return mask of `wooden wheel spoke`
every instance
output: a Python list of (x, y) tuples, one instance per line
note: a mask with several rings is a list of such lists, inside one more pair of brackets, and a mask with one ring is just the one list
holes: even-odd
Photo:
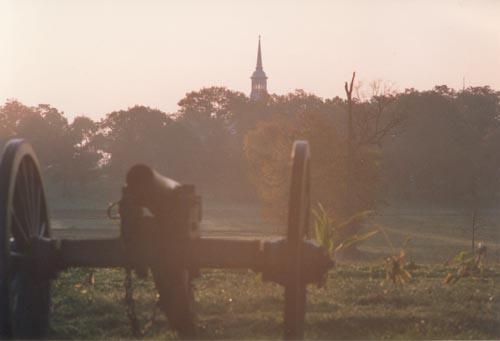
[(38, 235), (42, 237), (45, 233), (45, 227), (46, 223), (41, 221), (42, 219), (41, 214), (42, 194), (42, 190), (40, 186), (37, 186), (36, 188), (35, 207), (35, 211), (36, 225), (39, 229)]
[(18, 228), (12, 230), (12, 233), (15, 234), (15, 232), (13, 231), (20, 232), (21, 236), (25, 242), (29, 244), (29, 236), (24, 229), (16, 213), (12, 208), (10, 212), (16, 226), (17, 224)]
[(25, 195), (23, 202), (25, 207), (27, 208), (26, 213), (29, 223), (28, 230), (29, 228), (29, 233), (31, 237), (35, 235), (34, 231), (35, 225), (33, 214), (34, 209), (32, 205), (32, 190), (29, 177), (28, 163), (28, 159), (25, 158), (21, 163), (21, 172), (24, 185), (24, 189)]
[(31, 167), (31, 171), (29, 172), (29, 176), (31, 193), (30, 200), (32, 209), (33, 221), (33, 225), (34, 231), (36, 236), (40, 236), (41, 223), (40, 210), (40, 190), (33, 167)]
[(45, 235), (47, 227), (47, 223), (45, 222), (44, 222), (40, 225), (40, 229), (39, 236), (42, 237)]
[(40, 207), (39, 196), (41, 196), (38, 190), (40, 189), (35, 178), (36, 174), (31, 160), (26, 158), (21, 162), (19, 182), (15, 185), (23, 188), (22, 192), (19, 188), (18, 194), (19, 193), (22, 204), (26, 222), (30, 237), (39, 236), (40, 226)]
[(24, 234), (29, 233), (29, 229), (30, 221), (27, 213), (25, 204), (23, 204), (23, 195), (21, 192), (19, 184), (20, 181), (17, 178), (14, 191), (14, 196), (12, 205), (11, 210), (15, 214), (18, 228), (24, 229)]

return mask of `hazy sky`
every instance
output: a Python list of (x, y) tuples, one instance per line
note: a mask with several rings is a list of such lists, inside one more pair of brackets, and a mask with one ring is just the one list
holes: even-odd
[(438, 83), (461, 89), (463, 76), (467, 86), (489, 85), (500, 91), (500, 0), (482, 1), (305, 1), (179, 1), (71, 0), (49, 1), (0, 0), (0, 102), (14, 97), (29, 105), (48, 103), (65, 112), (71, 118), (80, 113), (98, 118), (111, 111), (141, 104), (171, 112), (177, 110), (177, 103), (186, 92), (206, 86), (220, 85), (249, 94), (250, 76), (255, 66), (258, 34), (262, 34), (263, 66), (269, 78), (268, 87), (270, 92), (281, 94), (300, 88), (323, 97), (343, 96), (343, 83), (354, 69), (365, 84), (376, 78), (393, 82), (400, 91), (406, 88), (429, 89)]

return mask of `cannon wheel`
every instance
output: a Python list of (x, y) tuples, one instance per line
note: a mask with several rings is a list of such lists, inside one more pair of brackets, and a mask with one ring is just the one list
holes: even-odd
[(29, 144), (19, 139), (10, 141), (5, 147), (0, 165), (0, 338), (40, 338), (47, 334), (50, 297), (50, 281), (48, 276), (41, 276), (28, 268), (19, 269), (13, 266), (11, 257), (13, 253), (29, 256), (32, 249), (32, 239), (42, 237), (49, 237), (50, 227), (45, 196), (37, 159), (33, 150)]
[(285, 286), (285, 296), (284, 333), (285, 339), (302, 339), (304, 335), (303, 327), (305, 315), (306, 293), (306, 286), (302, 279), (302, 253), (303, 241), (308, 232), (308, 228), (310, 207), (310, 180), (309, 161), (310, 157), (308, 141), (295, 141), (292, 152), (292, 169), (288, 217), (287, 244), (287, 274)]

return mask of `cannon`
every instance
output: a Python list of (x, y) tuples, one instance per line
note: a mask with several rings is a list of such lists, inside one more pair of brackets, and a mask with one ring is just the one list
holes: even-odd
[(122, 267), (143, 277), (151, 272), (159, 297), (159, 305), (169, 321), (169, 325), (183, 338), (196, 338), (196, 328), (192, 280), (198, 276), (201, 268), (248, 268), (262, 274), (263, 279), (273, 281), (284, 286), (284, 339), (303, 339), (307, 284), (320, 282), (333, 264), (324, 248), (307, 239), (310, 207), (309, 148), (307, 141), (295, 141), (292, 152), (292, 170), (288, 214), (288, 226), (286, 237), (275, 240), (244, 240), (202, 237), (199, 228), (201, 217), (201, 200), (192, 185), (183, 185), (161, 175), (146, 165), (135, 165), (128, 171), (118, 206), (120, 225), (120, 237), (103, 239), (58, 239), (51, 236), (50, 221), (39, 164), (30, 144), (18, 138), (6, 143), (0, 165), (0, 338), (41, 338), (46, 335), (49, 323), (50, 297), (50, 284), (60, 271), (74, 267)]

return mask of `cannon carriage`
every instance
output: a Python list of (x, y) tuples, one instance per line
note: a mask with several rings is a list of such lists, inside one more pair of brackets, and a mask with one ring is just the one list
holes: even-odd
[(25, 141), (17, 139), (9, 141), (4, 150), (0, 165), (0, 338), (40, 338), (46, 335), (49, 323), (50, 283), (60, 271), (73, 267), (122, 267), (143, 277), (151, 272), (159, 297), (159, 306), (168, 319), (170, 326), (177, 331), (180, 337), (196, 338), (196, 324), (192, 282), (202, 268), (247, 268), (263, 274), (263, 279), (273, 281), (285, 287), (284, 326), (284, 337), (288, 339), (303, 338), (307, 284), (320, 282), (332, 264), (325, 249), (307, 239), (310, 207), (309, 160), (309, 147), (306, 141), (295, 141), (292, 152), (292, 171), (288, 215), (288, 227), (286, 237), (274, 240), (246, 240), (201, 237), (199, 226), (201, 219), (201, 200), (192, 185), (182, 185), (159, 174), (146, 165), (136, 165), (129, 170), (118, 206), (121, 233), (118, 238), (73, 240), (52, 238), (49, 215), (37, 158), (31, 146)]

